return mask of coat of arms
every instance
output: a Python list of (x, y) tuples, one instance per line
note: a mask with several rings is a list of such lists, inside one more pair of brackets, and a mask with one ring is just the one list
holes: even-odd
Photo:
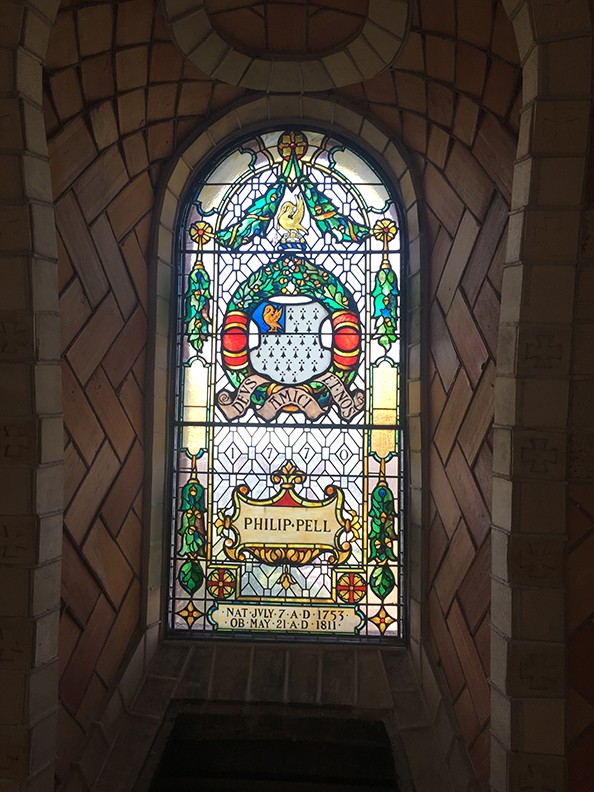
[[(343, 419), (349, 421), (364, 408), (364, 394), (359, 390), (351, 390), (349, 386), (356, 372), (360, 351), (360, 330), (358, 314), (346, 291), (332, 275), (297, 255), (286, 256), (256, 271), (233, 297), (225, 318), (222, 333), (222, 358), (229, 380), (237, 387), (234, 393), (224, 390), (217, 395), (217, 403), (229, 421), (242, 416), (250, 407), (264, 420), (271, 421), (282, 411), (300, 411), (313, 421), (325, 414), (333, 402)], [(291, 291), (286, 284), (300, 282), (299, 292)]]
[[(221, 340), (223, 364), (235, 391), (222, 390), (217, 396), (217, 403), (228, 421), (240, 418), (251, 408), (264, 420), (271, 421), (282, 411), (303, 413), (310, 420), (317, 420), (334, 405), (343, 420), (350, 421), (364, 408), (364, 392), (351, 387), (358, 366), (361, 348), (360, 318), (354, 298), (336, 276), (310, 260), (306, 242), (306, 223), (313, 222), (332, 228), (342, 228), (343, 233), (364, 237), (369, 231), (350, 222), (343, 229), (338, 213), (301, 174), (297, 154), (292, 150), (288, 157), (289, 168), (279, 180), (279, 185), (264, 196), (258, 209), (260, 219), (276, 217), (279, 256), (257, 270), (233, 293), (224, 321)], [(260, 234), (267, 228), (245, 223), (248, 218), (253, 219), (255, 212), (251, 210), (244, 219), (227, 231), (236, 241), (240, 235)], [(288, 190), (290, 169), (294, 170), (294, 198), (281, 203), (279, 197)]]

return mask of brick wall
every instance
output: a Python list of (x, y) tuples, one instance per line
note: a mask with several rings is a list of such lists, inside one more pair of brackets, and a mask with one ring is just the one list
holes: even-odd
[[(64, 3), (50, 38), (45, 86), (45, 110), (58, 230), (65, 425), (65, 505), (63, 587), (60, 639), (61, 676), (60, 777), (75, 758), (91, 722), (102, 712), (140, 618), (144, 379), (148, 262), (153, 201), (164, 163), (188, 134), (247, 92), (207, 79), (184, 61), (170, 39), (157, 5), (149, 0), (127, 0), (117, 3)], [(443, 673), (464, 739), (483, 782), (488, 772), (489, 543), (494, 363), (505, 230), (518, 125), (519, 70), (512, 30), (499, 1), (424, 2), (395, 68), (361, 84), (334, 91), (337, 96), (373, 118), (412, 152), (423, 205), (430, 343), (428, 379), (430, 455), (430, 514), (427, 526), (429, 627), (435, 658)]]
[(170, 38), (157, 5), (149, 0), (129, 0), (119, 3), (63, 3), (50, 37), (44, 86), (44, 106), (58, 234), (58, 246), (65, 440), (65, 502), (60, 640), (60, 694), (58, 778), (62, 778), (78, 754), (92, 722), (101, 715), (138, 630), (141, 609), (145, 351), (147, 338), (148, 262), (153, 202), (162, 166), (189, 131), (243, 92), (205, 79), (182, 58)]
[(428, 620), (435, 660), (442, 671), (462, 735), (483, 788), (488, 788), (489, 767), (490, 535), (492, 484), (492, 434), (495, 368), (501, 285), (520, 101), (520, 70), (513, 32), (500, 3), (433, 2), (426, 0), (419, 3), (419, 16), (393, 72), (387, 72), (363, 84), (342, 89), (338, 92), (394, 131), (414, 153), (424, 206), (428, 276), (426, 300), (429, 314), (428, 420), (430, 509), (428, 530)]
[(0, 4), (0, 789), (50, 789), (53, 783), (56, 728), (58, 654), (57, 633), (59, 610), (62, 482), (62, 412), (60, 394), (56, 243), (46, 144), (43, 130), (40, 59), (58, 6), (50, 1), (42, 4), (13, 2)]

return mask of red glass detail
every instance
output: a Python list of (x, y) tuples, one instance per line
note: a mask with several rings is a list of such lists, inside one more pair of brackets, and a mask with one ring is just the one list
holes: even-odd
[(248, 330), (247, 332), (248, 319), (247, 315), (238, 311), (230, 311), (225, 318), (222, 334), (222, 343), (224, 364), (229, 368), (233, 369), (237, 369), (245, 367), (248, 361), (247, 351), (248, 345)]
[(353, 604), (359, 601), (364, 595), (366, 589), (366, 585), (361, 575), (354, 573), (348, 573), (341, 576), (337, 586), (337, 590), (341, 599), (349, 604)]
[(357, 366), (360, 350), (361, 335), (358, 317), (352, 312), (340, 311), (333, 314), (332, 321), (334, 331), (333, 342), (333, 357), (335, 365), (343, 369), (352, 369)]
[(224, 333), (222, 341), (223, 347), (226, 351), (237, 352), (244, 350), (246, 348), (247, 336), (245, 331), (235, 328), (231, 328)]
[(221, 568), (214, 570), (209, 576), (207, 582), (207, 588), (210, 594), (216, 599), (226, 599), (235, 592), (235, 575), (229, 570)]

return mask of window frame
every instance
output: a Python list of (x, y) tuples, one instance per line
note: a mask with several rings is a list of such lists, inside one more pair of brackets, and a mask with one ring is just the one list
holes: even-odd
[[(284, 96), (281, 112), (273, 113), (274, 98), (267, 97), (246, 102), (229, 112), (209, 127), (199, 131), (195, 139), (177, 153), (170, 166), (157, 202), (159, 218), (154, 239), (156, 264), (151, 279), (155, 291), (152, 295), (153, 357), (154, 369), (148, 373), (153, 396), (149, 411), (149, 427), (151, 486), (147, 491), (145, 502), (150, 517), (151, 537), (146, 559), (148, 574), (145, 603), (147, 623), (159, 623), (162, 637), (178, 639), (167, 632), (167, 590), (162, 584), (167, 578), (168, 556), (163, 553), (164, 537), (168, 543), (170, 528), (170, 494), (167, 486), (170, 439), (165, 428), (168, 396), (166, 387), (174, 318), (171, 311), (172, 257), (178, 212), (190, 184), (194, 167), (208, 167), (232, 141), (264, 127), (269, 129), (293, 126), (331, 132), (362, 152), (400, 200), (403, 217), (401, 251), (408, 264), (404, 269), (400, 286), (403, 299), (408, 302), (406, 313), (402, 313), (401, 335), (407, 339), (403, 344), (402, 366), (408, 369), (402, 388), (403, 435), (416, 438), (413, 448), (405, 439), (406, 455), (403, 483), (403, 503), (406, 510), (406, 523), (403, 529), (407, 534), (403, 579), (404, 643), (421, 643), (420, 597), (423, 541), (420, 533), (422, 516), (426, 511), (422, 487), (425, 463), (421, 456), (421, 404), (423, 397), (421, 366), (425, 346), (420, 337), (422, 276), (420, 265), (421, 247), (417, 199), (412, 171), (399, 149), (386, 135), (354, 111), (336, 104), (335, 100)], [(413, 304), (408, 297), (408, 285), (414, 278)], [(412, 391), (415, 412), (411, 414), (408, 398)], [(289, 102), (296, 108), (295, 114), (286, 117)], [(239, 640), (231, 634), (229, 640)]]

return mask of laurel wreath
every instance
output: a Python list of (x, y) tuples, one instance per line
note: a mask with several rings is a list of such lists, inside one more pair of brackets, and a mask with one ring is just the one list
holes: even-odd
[[(303, 258), (280, 258), (273, 263), (264, 265), (254, 272), (237, 288), (228, 305), (228, 311), (236, 310), (248, 313), (264, 300), (283, 295), (303, 295), (317, 299), (332, 313), (336, 311), (351, 310), (357, 313), (356, 305), (353, 297), (333, 274)], [(244, 379), (254, 372), (249, 365), (248, 368), (240, 371), (227, 371), (227, 375), (235, 387), (239, 386)], [(357, 372), (340, 369), (332, 363), (329, 370), (346, 384), (350, 383)], [(310, 385), (318, 402), (329, 397), (326, 386), (321, 383), (312, 382)], [(266, 397), (266, 385), (254, 390), (252, 397), (253, 404), (262, 404)]]

